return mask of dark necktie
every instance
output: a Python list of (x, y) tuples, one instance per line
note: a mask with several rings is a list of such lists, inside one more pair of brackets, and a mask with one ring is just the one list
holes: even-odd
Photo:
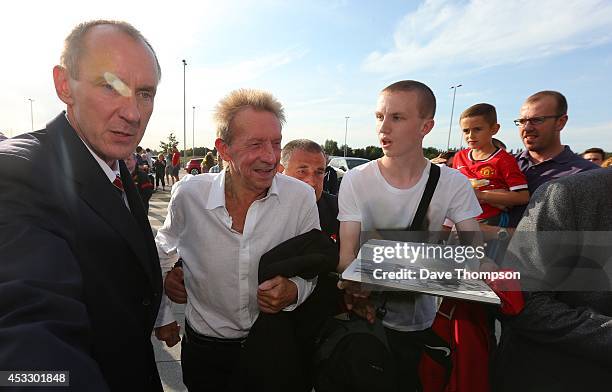
[(120, 177), (119, 174), (117, 174), (115, 179), (113, 182), (113, 184), (116, 189), (121, 197), (123, 197), (124, 188)]

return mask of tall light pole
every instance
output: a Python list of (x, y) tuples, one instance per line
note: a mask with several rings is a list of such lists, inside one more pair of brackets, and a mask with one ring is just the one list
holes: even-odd
[(449, 88), (454, 90), (453, 92), (453, 96), (451, 114), (449, 126), (449, 131), (447, 145), (447, 150), (451, 149), (450, 148), (450, 140), (452, 125), (454, 110), (456, 92), (459, 87), (462, 87), (462, 84), (457, 84), (459, 85), (452, 86)]
[(344, 157), (346, 157), (347, 153), (347, 140), (348, 122), (349, 116), (345, 116), (345, 131), (344, 148)]
[(192, 128), (192, 135), (193, 143), (192, 158), (196, 157), (195, 156), (195, 112), (196, 106), (193, 106), (192, 123), (193, 121)]
[(185, 59), (182, 60), (184, 70), (183, 75), (183, 79), (184, 105), (184, 139), (183, 137), (184, 145), (184, 153), (186, 157), (186, 82), (185, 84), (186, 66), (187, 64)]
[(30, 101), (31, 117), (31, 129), (32, 133), (34, 131), (33, 122), (33, 104), (34, 100), (30, 98), (27, 99)]

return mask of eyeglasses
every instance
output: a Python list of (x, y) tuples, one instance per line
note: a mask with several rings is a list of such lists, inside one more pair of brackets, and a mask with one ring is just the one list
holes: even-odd
[(529, 122), (533, 125), (539, 125), (545, 122), (547, 119), (552, 118), (559, 118), (563, 116), (564, 115), (553, 115), (549, 116), (541, 116), (529, 118), (522, 118), (514, 120), (515, 125), (521, 127), (519, 126), (524, 126)]

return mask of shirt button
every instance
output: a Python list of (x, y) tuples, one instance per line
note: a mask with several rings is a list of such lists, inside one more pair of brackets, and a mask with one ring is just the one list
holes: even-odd
[(148, 306), (152, 303), (150, 303), (150, 299), (148, 298), (144, 298), (142, 302), (142, 305), (144, 306)]

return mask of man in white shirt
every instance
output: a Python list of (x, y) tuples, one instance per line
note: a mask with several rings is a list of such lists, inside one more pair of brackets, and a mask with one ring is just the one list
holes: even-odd
[[(218, 103), (216, 110), (217, 134), (215, 145), (221, 157), (228, 164), (221, 173), (186, 177), (174, 186), (166, 220), (156, 237), (162, 272), (167, 273), (180, 257), (183, 261), (184, 279), (188, 299), (185, 311), (186, 324), (181, 353), (184, 383), (189, 389), (221, 391), (231, 389), (239, 363), (241, 345), (260, 312), (273, 313), (292, 310), (303, 302), (313, 290), (315, 282), (296, 277), (289, 279), (279, 276), (258, 285), (257, 276), (259, 259), (266, 252), (286, 240), (319, 227), (318, 214), (314, 190), (302, 181), (276, 173), (281, 151), (281, 129), (285, 120), (282, 106), (271, 94), (262, 91), (241, 89), (232, 92)], [(171, 344), (177, 341), (177, 329), (166, 300), (159, 313), (157, 337)]]
[[(423, 155), (422, 140), (433, 129), (436, 101), (432, 91), (423, 83), (407, 80), (394, 83), (382, 90), (378, 99), (376, 111), (376, 129), (384, 154), (382, 158), (360, 166), (346, 173), (342, 181), (338, 197), (341, 245), (339, 270), (343, 270), (355, 259), (360, 247), (360, 236), (362, 232), (386, 229), (393, 230), (405, 230), (412, 222), (429, 176), (431, 164)], [(413, 391), (417, 384), (416, 370), (421, 350), (419, 342), (421, 332), (430, 327), (436, 312), (436, 301), (434, 296), (411, 294), (389, 296), (386, 305), (387, 313), (383, 321), (401, 380), (402, 390)], [(427, 213), (428, 229), (433, 232), (440, 231), (444, 220), (448, 218), (455, 222), (458, 231), (464, 238), (479, 231), (478, 224), (474, 218), (481, 213), (481, 209), (467, 178), (457, 171), (444, 166), (440, 170), (440, 177)], [(347, 306), (370, 321), (374, 321), (374, 307), (367, 299), (368, 293), (345, 283)]]

